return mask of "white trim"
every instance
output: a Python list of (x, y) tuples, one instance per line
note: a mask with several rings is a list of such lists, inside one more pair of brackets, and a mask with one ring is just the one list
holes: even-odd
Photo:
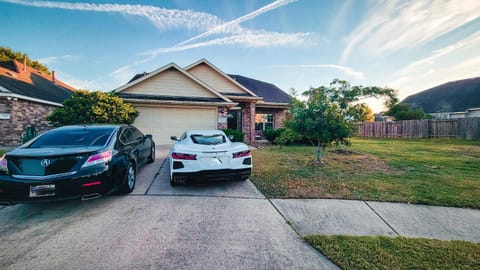
[(275, 108), (288, 108), (292, 106), (288, 103), (282, 103), (266, 102), (262, 102), (262, 101), (255, 104), (256, 107)]
[(0, 90), (2, 91), (11, 93), (13, 91), (11, 91), (4, 87), (0, 85)]
[(187, 72), (190, 69), (203, 63), (215, 70), (217, 72), (228, 80), (233, 83), (240, 88), (246, 92), (250, 94), (254, 97), (257, 97), (257, 99), (263, 99), (263, 97), (260, 97), (258, 96), (236, 81), (222, 71), (212, 64), (207, 60), (203, 58), (184, 68)]
[(0, 93), (0, 97), (9, 97), (21, 99), (36, 102), (59, 107), (63, 107), (63, 105), (59, 103), (47, 101), (46, 100), (38, 99), (12, 93)]
[(221, 107), (223, 106), (228, 107), (232, 107), (238, 105), (238, 103), (230, 102), (207, 102), (185, 101), (181, 101), (167, 100), (169, 101), (161, 100), (143, 99), (127, 98), (123, 98), (124, 101), (132, 103), (133, 105), (138, 104), (156, 104), (177, 105), (182, 105), (186, 106), (190, 105), (201, 106), (210, 106)]
[(174, 63), (170, 63), (138, 79), (120, 87), (114, 90), (113, 91), (113, 92), (118, 93), (123, 91), (126, 89), (138, 84), (155, 76), (160, 73), (165, 71), (171, 68), (173, 68), (180, 72), (188, 78), (192, 80), (196, 83), (203, 87), (207, 90), (211, 92), (215, 95), (221, 98), (225, 101), (229, 103), (232, 103), (232, 101), (215, 90), (203, 82), (184, 70), (180, 67)]

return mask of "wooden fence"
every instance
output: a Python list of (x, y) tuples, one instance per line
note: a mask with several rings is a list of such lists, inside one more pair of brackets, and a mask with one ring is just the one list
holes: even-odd
[(357, 123), (357, 136), (368, 137), (395, 138), (452, 138), (475, 139), (480, 139), (480, 117), (474, 117), (472, 118), (466, 118), (443, 120), (408, 120), (393, 122), (373, 122)]

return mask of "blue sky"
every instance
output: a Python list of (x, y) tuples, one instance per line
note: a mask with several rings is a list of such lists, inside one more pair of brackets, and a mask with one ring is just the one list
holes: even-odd
[[(79, 88), (108, 91), (123, 85), (137, 73), (152, 71), (171, 62), (186, 66), (204, 57), (225, 72), (242, 75), (273, 83), (286, 91), (294, 87), (299, 93), (311, 87), (326, 85), (335, 78), (345, 79), (353, 84), (387, 86), (396, 89), (401, 99), (416, 92), (450, 81), (480, 76), (480, 0), (389, 1), (369, 0), (287, 0), (283, 1), (239, 0), (214, 0), (134, 1), (126, 0), (46, 1), (0, 0), (0, 45), (24, 52), (56, 71), (57, 78)], [(379, 103), (369, 103), (376, 111), (380, 110)]]

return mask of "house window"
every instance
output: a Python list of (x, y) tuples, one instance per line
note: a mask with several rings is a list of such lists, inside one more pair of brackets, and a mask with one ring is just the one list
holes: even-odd
[(269, 128), (274, 128), (274, 115), (272, 114), (256, 114), (255, 117), (255, 130), (262, 130), (262, 131)]
[(0, 113), (4, 113), (7, 112), (6, 104), (0, 103)]

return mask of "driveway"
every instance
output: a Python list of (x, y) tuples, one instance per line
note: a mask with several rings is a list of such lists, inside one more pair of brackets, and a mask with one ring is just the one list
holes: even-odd
[(157, 150), (157, 161), (145, 167), (138, 176), (136, 190), (128, 196), (109, 196), (90, 201), (57, 203), (37, 205), (18, 205), (0, 209), (0, 264), (3, 269), (147, 269), (338, 269), (332, 263), (305, 243), (285, 221), (270, 202), (248, 181), (188, 186), (170, 187), (168, 180), (168, 171), (164, 162), (169, 147), (161, 146)]

